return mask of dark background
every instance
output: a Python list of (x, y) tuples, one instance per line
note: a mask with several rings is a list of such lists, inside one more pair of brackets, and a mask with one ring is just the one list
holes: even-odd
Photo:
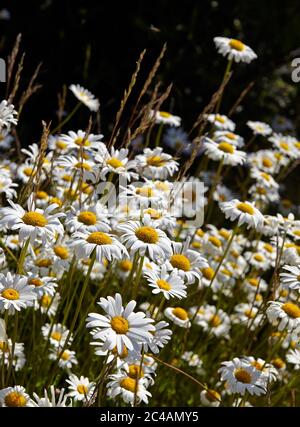
[[(40, 122), (54, 117), (57, 106), (57, 93), (64, 84), (79, 83), (87, 87), (100, 99), (103, 132), (107, 132), (119, 105), (124, 89), (128, 84), (138, 56), (142, 49), (147, 48), (147, 53), (141, 77), (145, 76), (163, 44), (167, 42), (167, 53), (158, 76), (165, 84), (174, 83), (173, 92), (163, 108), (183, 117), (184, 128), (189, 129), (196, 116), (207, 103), (222, 78), (227, 61), (215, 51), (213, 36), (226, 36), (238, 38), (250, 45), (258, 55), (258, 59), (249, 64), (237, 64), (230, 86), (225, 95), (221, 112), (227, 112), (243, 89), (254, 79), (255, 85), (244, 102), (242, 111), (232, 118), (242, 123), (248, 119), (272, 121), (277, 114), (290, 117), (296, 124), (299, 120), (299, 85), (291, 81), (289, 65), (293, 57), (300, 56), (300, 0), (279, 1), (227, 1), (189, 0), (178, 2), (167, 0), (153, 1), (70, 1), (66, 0), (18, 1), (1, 2), (0, 8), (5, 7), (11, 12), (11, 19), (7, 21), (0, 20), (0, 56), (6, 58), (18, 33), (22, 33), (22, 48), (26, 53), (23, 81), (29, 78), (39, 62), (43, 62), (39, 80), (44, 86), (26, 105), (23, 117), (23, 145), (40, 135)], [(80, 122), (72, 121), (69, 127), (86, 126), (85, 116)], [(75, 100), (69, 95), (67, 108), (73, 108)], [(88, 118), (88, 110), (84, 108), (84, 113)]]

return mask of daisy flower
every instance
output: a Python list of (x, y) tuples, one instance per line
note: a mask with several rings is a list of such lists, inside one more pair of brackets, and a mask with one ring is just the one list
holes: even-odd
[(62, 354), (61, 353), (61, 349), (57, 348), (54, 348), (50, 349), (49, 359), (55, 361), (56, 361), (59, 356), (58, 366), (63, 369), (68, 370), (72, 369), (73, 365), (77, 365), (78, 363), (75, 351), (72, 351), (68, 349), (64, 350)]
[(231, 132), (224, 130), (226, 131), (215, 131), (213, 135), (213, 140), (218, 143), (223, 141), (231, 144), (236, 147), (242, 147), (244, 144), (244, 138), (239, 135), (235, 133)]
[(28, 276), (27, 281), (28, 285), (31, 285), (35, 287), (34, 291), (39, 299), (40, 298), (45, 294), (49, 294), (51, 296), (55, 295), (57, 285), (56, 280), (54, 277), (50, 277), (46, 276), (41, 277), (31, 272)]
[[(223, 310), (216, 307), (212, 305), (206, 305), (201, 307), (197, 314), (195, 318), (195, 323), (203, 328), (203, 330), (217, 337), (227, 336), (228, 338), (228, 333), (230, 329), (230, 319), (228, 315)], [(196, 310), (191, 310), (192, 312)]]
[(77, 99), (80, 101), (90, 109), (90, 111), (97, 112), (99, 109), (100, 104), (98, 99), (89, 91), (78, 84), (77, 85), (73, 84), (69, 86), (69, 88)]
[(197, 252), (189, 248), (190, 239), (187, 239), (184, 244), (179, 242), (172, 242), (172, 253), (170, 257), (166, 260), (166, 266), (169, 271), (176, 269), (179, 275), (183, 279), (189, 284), (194, 283), (197, 279), (200, 280), (202, 275), (200, 270), (209, 267), (206, 259)]
[(171, 244), (169, 239), (163, 230), (158, 229), (156, 224), (146, 217), (143, 222), (135, 221), (129, 221), (126, 223), (120, 224), (117, 229), (121, 234), (121, 240), (133, 255), (137, 252), (142, 256), (146, 255), (154, 261), (159, 258), (164, 259), (170, 255), (171, 251)]
[(243, 164), (246, 160), (246, 153), (242, 151), (236, 149), (235, 146), (228, 142), (224, 141), (217, 143), (210, 139), (206, 137), (203, 145), (206, 155), (211, 159), (217, 161), (221, 161), (222, 159), (224, 165), (228, 165), (235, 166), (239, 164)]
[(150, 287), (154, 288), (152, 291), (153, 294), (157, 294), (162, 293), (164, 297), (168, 300), (174, 297), (181, 299), (186, 297), (186, 287), (184, 284), (184, 282), (175, 269), (170, 274), (167, 270), (167, 268), (164, 264), (161, 268), (159, 273), (154, 271), (145, 271), (144, 274), (147, 280)]
[(69, 391), (68, 395), (76, 401), (86, 401), (90, 400), (94, 392), (95, 388), (95, 384), (94, 382), (90, 382), (88, 378), (83, 376), (77, 377), (76, 375), (72, 374), (71, 374), (66, 381), (69, 385), (68, 387)]
[(33, 304), (36, 299), (36, 294), (34, 291), (34, 286), (28, 285), (26, 277), (12, 274), (9, 271), (6, 275), (2, 273), (0, 275), (0, 311), (2, 312), (7, 311), (9, 315), (13, 315), (16, 311), (20, 311), (25, 308), (33, 306)]
[(261, 135), (266, 136), (271, 134), (272, 132), (272, 128), (267, 124), (263, 122), (255, 121), (247, 121), (247, 126), (253, 131), (254, 135)]
[(79, 231), (85, 231), (92, 232), (101, 231), (107, 233), (110, 229), (107, 210), (105, 206), (99, 202), (92, 206), (83, 205), (79, 208), (71, 206), (70, 211), (67, 215), (65, 222), (65, 226), (72, 232)]
[(164, 153), (161, 147), (154, 148), (156, 149), (145, 148), (142, 155), (137, 155), (135, 159), (137, 163), (137, 167), (141, 174), (142, 174), (148, 178), (164, 180), (168, 179), (168, 177), (173, 176), (178, 169), (178, 163), (173, 159), (171, 155)]
[[(45, 340), (49, 339), (50, 344), (56, 348), (61, 348), (64, 346), (69, 333), (69, 330), (63, 325), (59, 323), (51, 325), (52, 324), (46, 323), (42, 328), (42, 333)], [(69, 345), (72, 341), (72, 335), (71, 335), (68, 340)]]
[(252, 228), (259, 230), (263, 227), (264, 217), (259, 210), (255, 207), (253, 203), (249, 202), (242, 202), (237, 199), (232, 200), (227, 202), (223, 202), (219, 203), (220, 208), (224, 214), (226, 218), (228, 218), (232, 221), (238, 220), (238, 227), (246, 223), (247, 229)]
[(259, 313), (259, 309), (251, 303), (241, 303), (236, 305), (234, 309), (235, 313), (232, 317), (233, 323), (241, 325), (248, 327), (252, 331), (254, 331), (262, 321), (263, 315)]
[(142, 378), (138, 380), (127, 375), (127, 374), (120, 371), (116, 374), (110, 375), (109, 378), (110, 380), (107, 385), (107, 396), (110, 398), (114, 398), (119, 395), (121, 395), (121, 397), (125, 403), (129, 403), (132, 405), (134, 404), (135, 394), (136, 394), (138, 403), (143, 402), (148, 404), (148, 398), (151, 397), (151, 393), (145, 389), (145, 380)]
[(164, 315), (174, 323), (178, 326), (184, 328), (188, 328), (191, 326), (191, 322), (189, 321), (189, 317), (187, 311), (181, 307), (169, 307), (164, 310)]
[(107, 175), (116, 174), (122, 176), (130, 181), (132, 178), (137, 179), (138, 175), (131, 169), (135, 169), (137, 163), (133, 160), (129, 161), (128, 156), (129, 150), (124, 148), (117, 150), (112, 147), (110, 153), (107, 151), (102, 154), (96, 155), (95, 160), (100, 163), (98, 168), (98, 163), (94, 169), (94, 176), (93, 181), (95, 182), (99, 181), (99, 178), (106, 182)]
[(242, 62), (249, 63), (253, 60), (257, 58), (256, 53), (248, 46), (239, 40), (225, 37), (215, 37), (214, 42), (219, 53), (226, 57), (230, 60), (232, 59), (236, 62)]
[(217, 114), (208, 114), (206, 117), (209, 122), (212, 123), (217, 130), (224, 130), (233, 132), (234, 131), (236, 126), (234, 122), (227, 117), (228, 116)]
[[(32, 244), (37, 238), (41, 238), (43, 245), (49, 240), (54, 239), (57, 234), (62, 235), (64, 234), (64, 229), (59, 219), (60, 218), (66, 215), (63, 213), (51, 213), (59, 206), (56, 204), (52, 204), (45, 209), (46, 210), (31, 208), (34, 210), (25, 211), (20, 205), (16, 204), (9, 200), (8, 201), (11, 207), (1, 208), (0, 213), (2, 216), (0, 223), (7, 226), (10, 230), (19, 230), (19, 241), (22, 242), (25, 240), (29, 239)], [(29, 205), (31, 204), (29, 200)]]
[(218, 371), (221, 375), (221, 381), (226, 381), (227, 386), (229, 390), (233, 393), (238, 393), (243, 396), (245, 392), (249, 392), (249, 394), (259, 396), (267, 392), (266, 385), (267, 387), (267, 382), (266, 378), (262, 373), (249, 363), (242, 360), (238, 358), (234, 358), (232, 361), (228, 361), (222, 362), (222, 366)]
[(295, 304), (291, 302), (286, 302), (284, 303), (276, 301), (269, 301), (268, 306), (266, 313), (269, 321), (273, 324), (277, 326), (279, 331), (281, 331), (285, 329), (289, 332), (296, 333), (296, 335), (299, 331), (300, 323), (300, 308)]
[(143, 343), (149, 343), (153, 338), (151, 332), (156, 330), (152, 324), (153, 320), (146, 317), (144, 313), (140, 312), (136, 313), (133, 311), (136, 305), (136, 302), (132, 300), (124, 308), (122, 304), (122, 298), (120, 294), (116, 294), (114, 298), (113, 297), (101, 298), (99, 304), (101, 308), (105, 311), (106, 315), (101, 315), (97, 313), (90, 313), (87, 320), (87, 328), (98, 328), (102, 329), (93, 336), (94, 339), (104, 339), (103, 350), (111, 350), (116, 347), (119, 353), (122, 353), (124, 345), (131, 351), (136, 345)]
[(66, 143), (69, 147), (69, 149), (74, 149), (79, 150), (82, 148), (86, 150), (90, 150), (93, 149), (99, 152), (106, 152), (107, 150), (105, 144), (101, 141), (104, 135), (100, 134), (95, 135), (93, 134), (86, 135), (86, 132), (81, 130), (76, 131), (78, 132), (70, 131), (69, 130), (68, 134), (64, 134), (60, 135), (60, 140)]
[(4, 128), (10, 128), (12, 124), (17, 125), (18, 122), (17, 118), (18, 112), (14, 109), (14, 105), (9, 103), (7, 100), (2, 100), (0, 104), (0, 130)]
[(82, 258), (86, 259), (90, 257), (94, 250), (95, 252), (97, 261), (100, 262), (104, 259), (110, 260), (121, 259), (125, 256), (129, 256), (126, 249), (112, 234), (108, 234), (101, 231), (97, 231), (89, 233), (88, 231), (76, 231), (72, 236), (72, 241), (69, 245), (74, 248), (75, 253), (78, 258)]
[(24, 387), (17, 385), (13, 387), (8, 387), (4, 389), (0, 390), (0, 406), (5, 407), (24, 407), (33, 406), (31, 400)]
[(176, 127), (179, 127), (181, 123), (181, 118), (168, 112), (162, 111), (156, 111), (152, 110), (151, 113), (151, 117), (155, 117), (155, 122), (158, 124), (163, 124)]

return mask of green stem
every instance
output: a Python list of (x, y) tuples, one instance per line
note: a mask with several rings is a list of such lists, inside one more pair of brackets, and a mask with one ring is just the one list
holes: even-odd
[(74, 115), (80, 107), (83, 104), (80, 102), (78, 102), (74, 108), (68, 116), (51, 131), (51, 134), (53, 134), (62, 128)]
[(17, 272), (18, 274), (22, 274), (24, 272), (23, 267), (24, 262), (27, 252), (30, 241), (30, 237), (29, 237), (23, 246), (21, 250), (20, 256), (19, 256)]
[(164, 124), (165, 123), (160, 123), (157, 133), (155, 141), (155, 147), (158, 147), (160, 144), (162, 132)]

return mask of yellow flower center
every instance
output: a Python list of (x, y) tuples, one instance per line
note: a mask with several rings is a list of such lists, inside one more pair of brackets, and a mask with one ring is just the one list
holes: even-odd
[(65, 149), (66, 147), (67, 149), (67, 144), (64, 142), (59, 140), (57, 141), (56, 142), (56, 147), (61, 150)]
[(4, 341), (0, 341), (0, 350), (3, 352), (7, 352), (9, 350), (8, 343)]
[(250, 373), (244, 369), (243, 368), (239, 368), (234, 371), (234, 375), (238, 382), (244, 383), (247, 384), (251, 383), (252, 378)]
[(280, 142), (280, 147), (285, 151), (289, 151), (289, 147), (288, 143), (287, 143), (283, 141)]
[(213, 246), (220, 248), (222, 246), (222, 242), (216, 237), (214, 236), (210, 236), (208, 240), (209, 240), (210, 244), (211, 242)]
[(78, 169), (83, 169), (87, 171), (90, 171), (92, 169), (90, 165), (87, 163), (83, 162), (79, 162), (75, 164), (74, 167)]
[(236, 135), (230, 132), (228, 132), (224, 135), (229, 139), (234, 140), (236, 139)]
[(72, 181), (72, 177), (73, 176), (69, 175), (66, 174), (62, 176), (62, 179), (66, 182), (71, 182)]
[(86, 183), (82, 183), (81, 186), (81, 191), (85, 194), (91, 194), (93, 191), (93, 187), (89, 185)]
[(201, 273), (202, 273), (205, 279), (210, 280), (212, 279), (214, 275), (214, 270), (210, 267), (205, 268), (201, 269)]
[(25, 396), (18, 392), (10, 392), (4, 399), (5, 405), (8, 407), (25, 407), (27, 402), (27, 400), (25, 397)]
[(285, 365), (284, 361), (280, 358), (276, 358), (271, 361), (271, 363), (276, 367), (274, 368), (281, 369), (285, 367)]
[(267, 243), (265, 243), (264, 246), (264, 248), (267, 252), (272, 253), (274, 252), (274, 248), (272, 247), (273, 246)]
[(209, 321), (209, 324), (213, 327), (218, 327), (222, 322), (222, 321), (218, 315), (213, 315)]
[(8, 300), (18, 300), (20, 295), (19, 296), (19, 292), (17, 290), (10, 288), (6, 288), (1, 292), (1, 296), (4, 298)]
[(83, 394), (86, 395), (88, 391), (88, 387), (82, 384), (79, 384), (77, 387), (77, 391), (79, 394)]
[(169, 291), (171, 288), (170, 284), (166, 281), (162, 279), (158, 279), (160, 280), (156, 280), (158, 281), (156, 282), (159, 288), (164, 290)]
[(262, 371), (263, 369), (263, 364), (262, 364), (257, 361), (253, 361), (252, 363), (251, 361), (251, 365), (257, 369), (257, 370)]
[(47, 268), (51, 266), (52, 264), (52, 260), (50, 259), (46, 259), (40, 258), (42, 259), (39, 259), (35, 261), (35, 265), (41, 268)]
[(248, 281), (251, 286), (256, 287), (259, 285), (259, 279), (255, 278), (249, 278)]
[(38, 199), (40, 199), (44, 200), (48, 198), (48, 196), (47, 192), (43, 191), (37, 191), (36, 195)]
[(108, 165), (116, 169), (122, 167), (123, 165), (122, 161), (117, 158), (113, 157), (112, 158), (106, 161), (107, 165)]
[(175, 307), (177, 308), (173, 308), (172, 313), (175, 317), (179, 318), (179, 319), (184, 321), (188, 319), (188, 316), (187, 311), (180, 307)]
[(240, 41), (236, 39), (231, 39), (229, 43), (230, 47), (233, 49), (241, 52), (242, 51), (245, 49), (245, 44)]
[(61, 354), (61, 359), (65, 361), (69, 360), (70, 358), (70, 353), (68, 351), (64, 351), (62, 355)]
[(76, 145), (86, 147), (90, 146), (90, 143), (88, 139), (85, 139), (81, 137), (78, 138), (74, 141)]
[(96, 217), (95, 213), (94, 213), (90, 211), (82, 211), (84, 212), (80, 212), (77, 218), (79, 222), (80, 222), (88, 226), (93, 225), (95, 225), (97, 221), (97, 217)]
[(35, 174), (35, 173), (32, 168), (28, 167), (26, 168), (24, 168), (23, 172), (26, 176), (31, 177), (29, 176), (34, 176)]
[(94, 232), (90, 234), (86, 240), (89, 243), (99, 245), (107, 245), (112, 244), (112, 239), (108, 234), (101, 232)]
[(251, 309), (246, 309), (244, 313), (246, 317), (250, 318), (251, 319), (255, 317), (255, 314), (253, 310)]
[(128, 355), (128, 350), (126, 346), (123, 346), (123, 349), (121, 354), (118, 353), (117, 347), (114, 347), (113, 351), (112, 349), (112, 353), (115, 355), (118, 355), (121, 359), (125, 359)]
[(47, 218), (46, 220), (45, 216), (40, 213), (32, 211), (30, 211), (26, 213), (25, 214), (22, 218), (23, 222), (27, 225), (30, 225), (36, 227), (45, 227), (48, 223)]
[(261, 172), (261, 176), (267, 181), (270, 181), (271, 178), (270, 175), (264, 172)]
[(171, 118), (172, 116), (173, 115), (169, 113), (164, 111), (159, 111), (159, 115), (164, 118)]
[(256, 190), (258, 194), (262, 195), (266, 195), (267, 193), (266, 189), (262, 187), (256, 187)]
[(255, 258), (253, 259), (259, 262), (263, 262), (264, 261), (264, 257), (263, 256), (259, 254), (255, 254), (253, 258)]
[(197, 236), (202, 237), (203, 237), (205, 233), (204, 232), (202, 229), (198, 229), (196, 233)]
[(42, 280), (41, 280), (38, 278), (33, 278), (29, 280), (29, 284), (32, 285), (34, 285), (36, 287), (41, 287), (43, 284)]
[(56, 255), (60, 258), (64, 260), (68, 258), (69, 254), (68, 249), (66, 247), (60, 246), (55, 246), (53, 250), (54, 250), (55, 255)]
[(152, 197), (153, 195), (153, 190), (149, 187), (140, 187), (142, 188), (137, 188), (136, 190), (136, 194), (140, 195), (144, 197)]
[(263, 158), (262, 163), (264, 167), (268, 168), (272, 167), (273, 164), (271, 160), (267, 158)]
[(125, 334), (128, 332), (129, 328), (129, 324), (127, 320), (121, 316), (116, 316), (112, 318), (110, 322), (112, 329), (118, 334)]
[(239, 210), (244, 213), (246, 213), (250, 215), (254, 215), (255, 210), (254, 209), (250, 204), (243, 202), (241, 202), (235, 207)]
[(161, 217), (161, 213), (154, 209), (150, 208), (149, 208), (144, 211), (144, 214), (146, 214), (150, 215), (151, 219), (155, 219), (154, 220), (162, 218)]
[(191, 269), (191, 265), (189, 260), (185, 255), (181, 254), (175, 254), (171, 256), (170, 262), (173, 267), (184, 271), (188, 271)]
[(159, 156), (152, 156), (148, 158), (147, 159), (147, 165), (156, 167), (160, 167), (164, 166), (166, 162)]
[(233, 154), (235, 150), (234, 145), (233, 147), (230, 143), (226, 142), (220, 142), (218, 146), (219, 150), (220, 150), (226, 153)]
[(166, 182), (159, 181), (155, 182), (155, 187), (160, 190), (165, 192), (169, 191), (169, 186), (167, 182)]
[(226, 120), (221, 116), (217, 114), (215, 117), (215, 121), (217, 121), (223, 124), (224, 124)]
[(290, 302), (286, 302), (288, 303), (283, 304), (282, 308), (285, 313), (290, 317), (293, 318), (299, 318), (300, 316), (300, 308), (295, 304)]
[(139, 228), (135, 231), (135, 233), (136, 237), (144, 243), (153, 244), (157, 243), (159, 239), (159, 236), (157, 232), (154, 228), (147, 226), (143, 226)]
[(219, 232), (220, 236), (227, 240), (228, 240), (230, 236), (230, 232), (224, 229), (223, 229), (219, 230)]
[(132, 378), (136, 379), (140, 378), (144, 376), (144, 373), (142, 369), (141, 370), (139, 365), (129, 365), (128, 374), (129, 377)]
[(41, 303), (42, 307), (47, 308), (49, 307), (52, 301), (52, 298), (48, 295), (43, 295), (41, 299)]
[(121, 270), (125, 271), (126, 272), (131, 271), (132, 267), (132, 261), (128, 259), (124, 260), (123, 259), (120, 263), (120, 266)]
[(55, 331), (51, 333), (51, 338), (55, 340), (56, 341), (61, 341), (62, 338), (62, 334), (60, 332), (56, 331)]
[(205, 394), (206, 399), (211, 402), (213, 402), (217, 400), (221, 400), (221, 396), (220, 395), (217, 391), (210, 389), (208, 389)]
[(135, 393), (137, 383), (135, 379), (128, 377), (123, 379), (120, 382), (120, 386), (130, 392)]

